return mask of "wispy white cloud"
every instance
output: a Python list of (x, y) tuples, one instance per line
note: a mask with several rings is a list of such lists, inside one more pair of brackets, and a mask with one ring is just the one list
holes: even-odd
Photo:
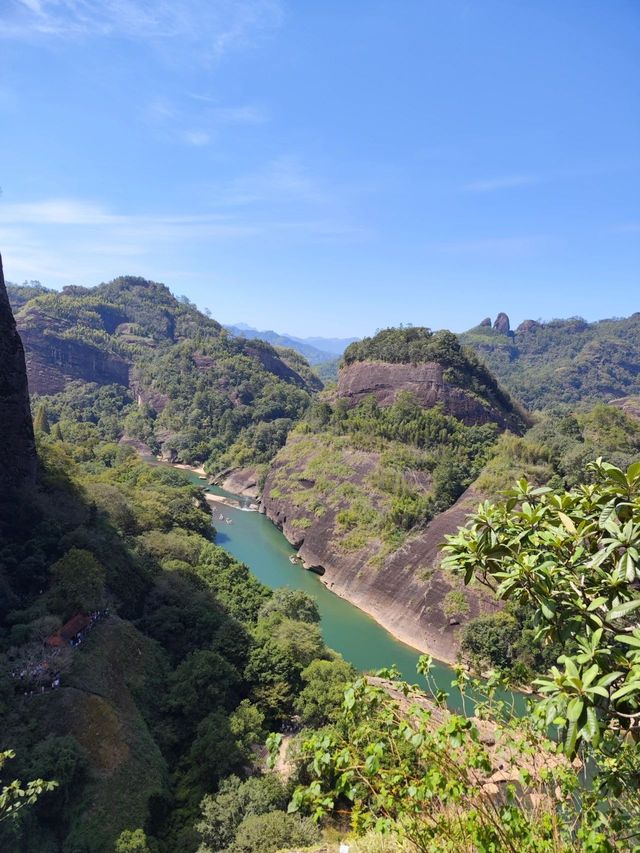
[(338, 195), (334, 187), (330, 192), (324, 184), (305, 169), (299, 158), (292, 156), (283, 156), (273, 160), (260, 170), (237, 178), (225, 184), (212, 187), (212, 195), (222, 204), (233, 207), (238, 206), (257, 205), (265, 203), (278, 205), (303, 202), (317, 204), (326, 204)]
[(230, 107), (217, 107), (211, 111), (211, 117), (213, 121), (222, 124), (262, 124), (268, 121), (268, 114), (265, 108), (254, 104), (243, 105)]
[(206, 212), (174, 214), (123, 214), (97, 203), (81, 199), (55, 198), (12, 204), (0, 201), (0, 245), (13, 277), (39, 278), (52, 283), (74, 280), (101, 280), (107, 268), (131, 269), (131, 263), (138, 263), (138, 269), (152, 268), (158, 257), (186, 259), (193, 250), (205, 247), (208, 251), (214, 243), (254, 244), (261, 241), (285, 240), (324, 241), (362, 239), (363, 234), (356, 226), (320, 211), (291, 211), (289, 216), (262, 215), (255, 209), (232, 210), (220, 205), (219, 209)]
[(615, 233), (632, 234), (640, 233), (640, 221), (635, 222), (629, 222), (620, 224), (616, 226), (612, 229)]
[(220, 105), (212, 106), (213, 99), (205, 96), (194, 99), (192, 95), (186, 95), (186, 102), (178, 103), (174, 100), (159, 96), (152, 99), (144, 112), (144, 116), (151, 125), (167, 138), (193, 146), (202, 146), (210, 144), (224, 128), (264, 124), (269, 119), (266, 108), (256, 104)]
[(481, 193), (487, 193), (502, 190), (534, 185), (539, 183), (543, 180), (541, 176), (537, 176), (532, 174), (521, 174), (519, 175), (510, 175), (474, 181), (467, 184), (463, 187), (464, 192)]
[(27, 226), (74, 226), (82, 228), (109, 226), (113, 232), (118, 229), (129, 234), (165, 238), (172, 235), (177, 239), (187, 236), (233, 236), (255, 232), (255, 227), (234, 221), (223, 213), (186, 214), (176, 215), (169, 214), (137, 215), (115, 213), (101, 205), (77, 199), (45, 199), (27, 203), (0, 204), (0, 224)]
[(547, 235), (517, 235), (513, 236), (507, 236), (487, 237), (439, 243), (430, 247), (438, 253), (456, 255), (481, 255), (502, 258), (529, 256), (548, 248), (554, 244), (554, 239)]
[(41, 38), (69, 39), (101, 37), (124, 38), (148, 42), (163, 42), (176, 41), (187, 42), (202, 48), (210, 58), (219, 57), (233, 49), (251, 44), (254, 40), (278, 27), (282, 20), (282, 9), (279, 0), (4, 0), (0, 13), (0, 37), (25, 40)]
[(211, 140), (210, 134), (205, 131), (199, 130), (189, 130), (184, 132), (183, 137), (184, 141), (189, 145), (196, 147), (200, 147), (208, 145)]

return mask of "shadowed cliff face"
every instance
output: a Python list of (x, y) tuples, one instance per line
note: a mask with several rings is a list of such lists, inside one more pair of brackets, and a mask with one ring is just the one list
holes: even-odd
[(0, 256), (0, 509), (9, 502), (11, 493), (18, 489), (35, 481), (37, 461), (28, 390), (24, 351), (8, 299)]

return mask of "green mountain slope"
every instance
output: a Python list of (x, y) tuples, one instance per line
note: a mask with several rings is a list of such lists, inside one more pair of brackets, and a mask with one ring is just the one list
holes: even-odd
[(502, 326), (497, 329), (488, 325), (480, 325), (459, 336), (461, 342), (475, 351), (505, 387), (532, 411), (560, 404), (593, 403), (640, 393), (640, 312), (627, 318), (603, 320), (589, 324), (580, 318), (572, 318), (544, 323), (525, 321), (513, 332)]
[(51, 421), (63, 418), (69, 405), (75, 406), (75, 420), (79, 414), (78, 397), (93, 396), (83, 419), (98, 426), (98, 438), (119, 438), (125, 431), (128, 437), (145, 443), (155, 452), (162, 450), (167, 457), (188, 462), (208, 462), (212, 468), (246, 462), (266, 462), (284, 442), (288, 431), (306, 410), (312, 393), (322, 385), (299, 354), (276, 349), (262, 341), (240, 340), (229, 335), (220, 324), (202, 314), (187, 300), (178, 301), (164, 285), (126, 276), (95, 288), (67, 287), (62, 293), (30, 291), (25, 301), (23, 288), (13, 286), (9, 293), (19, 308), (16, 319), (24, 343), (31, 392), (45, 398)]
[(264, 485), (263, 506), (268, 517), (281, 528), (305, 564), (324, 572), (327, 585), (368, 612), (399, 636), (421, 648), (425, 643), (443, 659), (455, 659), (460, 625), (492, 608), (493, 601), (477, 591), (462, 592), (456, 579), (438, 570), (438, 547), (445, 532), (453, 532), (474, 500), (472, 492), (462, 497), (490, 457), (501, 430), (524, 431), (526, 418), (473, 353), (464, 351), (452, 333), (411, 328), (386, 330), (347, 347), (336, 388), (316, 400), (273, 461)]

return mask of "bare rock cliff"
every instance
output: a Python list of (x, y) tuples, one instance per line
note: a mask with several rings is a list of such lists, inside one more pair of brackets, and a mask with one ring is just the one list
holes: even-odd
[(123, 359), (113, 354), (107, 353), (89, 343), (63, 337), (62, 330), (52, 326), (44, 320), (36, 326), (20, 324), (20, 332), (23, 339), (27, 355), (26, 360), (30, 386), (33, 392), (44, 395), (53, 394), (63, 391), (65, 387), (70, 381), (79, 380), (101, 384), (119, 384), (126, 387), (129, 382), (129, 364)]
[(32, 484), (36, 478), (37, 461), (29, 398), (24, 351), (9, 302), (3, 275), (2, 261), (0, 256), (0, 504), (13, 490)]
[[(299, 549), (298, 554), (305, 567), (317, 571), (328, 588), (367, 612), (399, 639), (444, 661), (455, 662), (459, 648), (461, 627), (473, 617), (496, 611), (496, 600), (480, 588), (464, 588), (460, 580), (440, 567), (440, 547), (446, 534), (454, 533), (482, 497), (470, 487), (450, 509), (434, 518), (425, 529), (413, 535), (398, 549), (387, 554), (382, 561), (376, 559), (380, 544), (374, 542), (354, 552), (342, 548), (337, 515), (349, 504), (327, 501), (320, 516), (309, 516), (296, 502), (296, 498), (280, 491), (278, 474), (283, 458), (277, 456), (263, 490), (262, 510), (282, 531), (290, 543)], [(348, 483), (359, 489), (366, 488), (367, 474), (377, 466), (376, 454), (361, 452), (352, 461), (353, 474)], [(460, 592), (466, 601), (467, 610), (453, 618), (447, 607), (447, 595), (455, 590)], [(302, 458), (296, 466), (303, 469), (305, 462)]]
[(358, 361), (340, 368), (336, 395), (355, 406), (368, 396), (373, 395), (381, 406), (391, 405), (401, 391), (411, 392), (424, 407), (429, 408), (439, 403), (443, 404), (445, 411), (470, 425), (479, 425), (487, 423), (497, 423), (503, 428), (508, 425), (508, 419), (502, 409), (485, 401), (458, 385), (448, 382), (446, 378), (446, 368), (436, 362), (413, 364), (366, 361)]

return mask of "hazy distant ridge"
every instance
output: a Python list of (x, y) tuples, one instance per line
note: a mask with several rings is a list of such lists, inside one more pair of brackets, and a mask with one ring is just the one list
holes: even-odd
[(332, 360), (341, 355), (349, 344), (359, 339), (356, 338), (333, 338), (315, 337), (301, 338), (283, 333), (279, 333), (272, 330), (258, 330), (243, 323), (238, 323), (224, 326), (234, 335), (250, 339), (261, 339), (275, 346), (287, 347), (295, 350), (301, 354), (312, 364), (318, 364)]

